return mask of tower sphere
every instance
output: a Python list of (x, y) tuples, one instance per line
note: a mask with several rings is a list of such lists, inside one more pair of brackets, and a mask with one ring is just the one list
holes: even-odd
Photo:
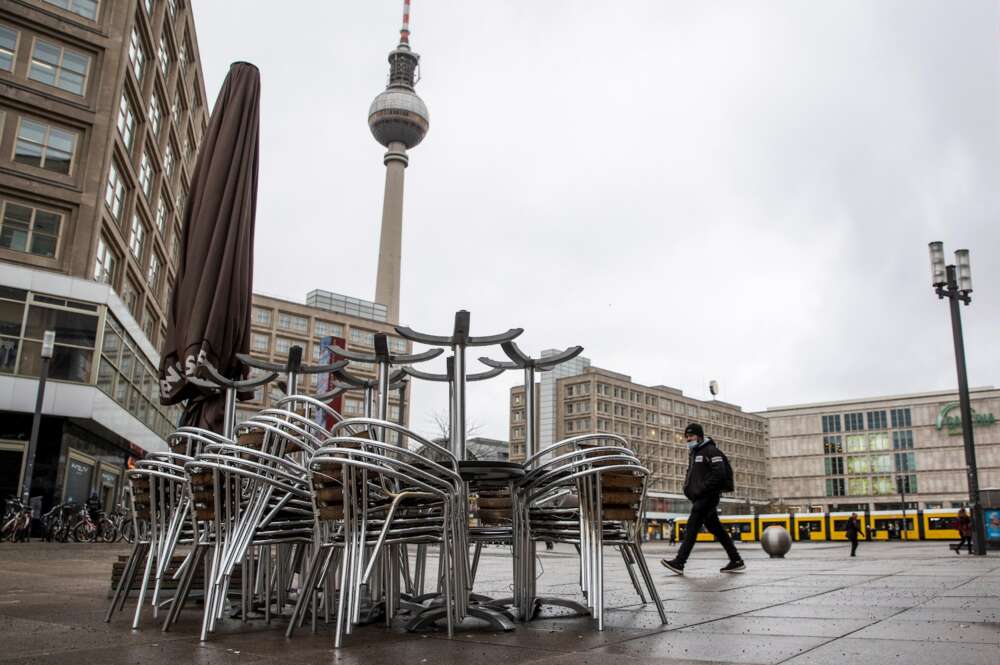
[(369, 109), (368, 124), (375, 139), (384, 146), (388, 147), (390, 143), (397, 142), (403, 143), (407, 149), (413, 148), (421, 142), (429, 129), (429, 113), (422, 99), (414, 92), (404, 87), (390, 87), (375, 97)]

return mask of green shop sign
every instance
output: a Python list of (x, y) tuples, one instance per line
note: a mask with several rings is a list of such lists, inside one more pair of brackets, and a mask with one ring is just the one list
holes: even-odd
[[(960, 402), (947, 403), (942, 407), (936, 420), (936, 427), (939, 431), (947, 427), (948, 435), (956, 435), (962, 433), (962, 423), (959, 411)], [(991, 413), (978, 413), (972, 408), (972, 419), (974, 427), (989, 426), (996, 423), (996, 417)], [(956, 415), (950, 415), (952, 411), (956, 411)]]

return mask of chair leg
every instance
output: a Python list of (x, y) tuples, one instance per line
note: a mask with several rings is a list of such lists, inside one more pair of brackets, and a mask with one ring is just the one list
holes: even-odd
[(626, 570), (630, 578), (632, 584), (643, 605), (647, 604), (647, 601), (635, 572), (634, 567), (634, 562), (629, 550), (626, 546), (620, 546), (619, 549), (624, 561)]
[(146, 560), (142, 582), (132, 625), (132, 629), (139, 629), (142, 608), (149, 585), (152, 572), (152, 566), (155, 560), (155, 547), (151, 544), (147, 546), (146, 555)]
[[(140, 550), (144, 547), (141, 543), (136, 543), (122, 570), (121, 576), (115, 593), (110, 604), (105, 620), (105, 622), (110, 622), (115, 610), (116, 606), (124, 604), (124, 600), (128, 593), (137, 563), (140, 555)], [(121, 607), (117, 608), (121, 611)]]
[[(291, 615), (286, 632), (286, 637), (290, 638), (298, 624), (299, 617), (304, 614), (306, 605), (316, 596), (315, 582), (322, 568), (320, 559), (323, 554), (323, 549), (317, 546), (310, 558), (307, 571), (300, 582), (298, 599)], [(315, 604), (313, 604), (313, 613), (315, 616)]]
[(666, 625), (668, 622), (662, 601), (659, 595), (645, 559), (638, 544), (633, 544), (629, 546), (632, 550), (641, 574), (645, 580), (650, 596), (656, 606), (661, 619), (662, 624)]

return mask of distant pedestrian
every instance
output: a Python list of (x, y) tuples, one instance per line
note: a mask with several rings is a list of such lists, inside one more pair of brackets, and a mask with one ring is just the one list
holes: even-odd
[(671, 521), (668, 528), (669, 534), (669, 545), (675, 545), (677, 541), (677, 525), (675, 521)]
[(968, 550), (968, 554), (972, 555), (972, 521), (970, 516), (964, 508), (960, 508), (958, 514), (958, 529), (960, 537), (958, 544), (953, 546), (957, 555), (959, 554), (963, 544), (967, 544)]
[(695, 544), (697, 536), (703, 525), (711, 532), (724, 548), (731, 561), (719, 571), (729, 573), (742, 572), (746, 568), (729, 534), (720, 522), (717, 510), (722, 492), (732, 491), (731, 470), (724, 456), (711, 438), (705, 437), (703, 429), (698, 423), (690, 423), (685, 430), (685, 437), (689, 451), (689, 463), (684, 484), (684, 493), (692, 503), (692, 509), (686, 525), (683, 540), (675, 558), (671, 560), (663, 559), (660, 563), (677, 575), (683, 575), (685, 564)]
[(855, 558), (858, 545), (858, 540), (860, 533), (861, 527), (856, 513), (852, 513), (846, 524), (845, 531), (847, 537), (851, 544), (851, 549), (850, 556)]

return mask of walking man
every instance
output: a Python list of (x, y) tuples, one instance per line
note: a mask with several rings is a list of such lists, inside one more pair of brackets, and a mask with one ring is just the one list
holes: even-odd
[(661, 564), (678, 575), (683, 575), (685, 564), (695, 544), (697, 536), (703, 525), (712, 533), (725, 550), (731, 561), (719, 572), (732, 573), (745, 571), (745, 566), (730, 536), (719, 520), (717, 509), (722, 491), (731, 491), (731, 480), (725, 458), (712, 439), (705, 436), (702, 426), (696, 423), (690, 423), (685, 430), (685, 437), (689, 451), (689, 463), (684, 485), (684, 493), (692, 502), (692, 509), (686, 526), (682, 544), (673, 560), (661, 560)]
[(860, 530), (860, 524), (856, 513), (852, 513), (846, 524), (845, 531), (847, 537), (851, 544), (851, 551), (850, 556), (855, 558), (858, 545), (858, 541)]
[(958, 529), (960, 537), (958, 544), (953, 546), (957, 555), (959, 554), (963, 544), (967, 544), (968, 548), (968, 553), (972, 555), (972, 519), (964, 508), (960, 508), (958, 514)]

